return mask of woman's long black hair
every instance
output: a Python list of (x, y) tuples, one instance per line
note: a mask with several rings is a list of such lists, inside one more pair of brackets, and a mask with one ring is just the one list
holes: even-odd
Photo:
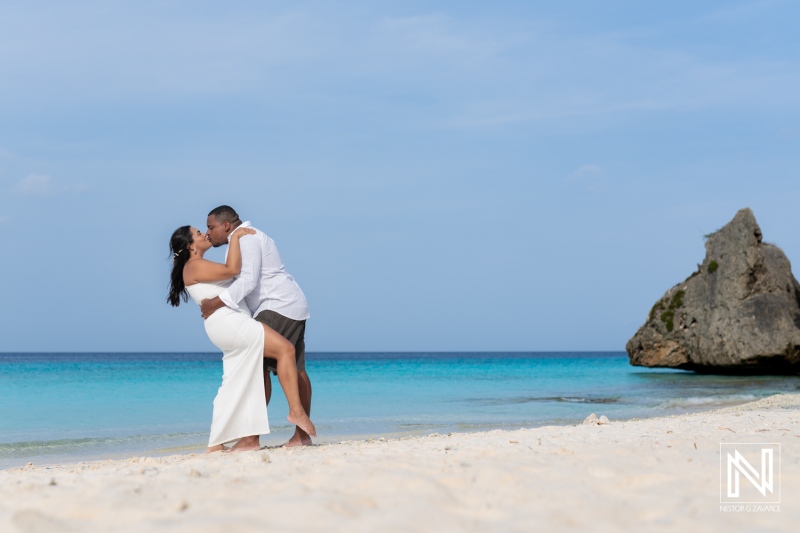
[(189, 247), (193, 242), (193, 236), (191, 232), (191, 227), (187, 225), (179, 228), (174, 232), (170, 240), (170, 253), (173, 265), (170, 278), (169, 292), (167, 298), (168, 303), (176, 307), (180, 305), (181, 297), (184, 302), (188, 301), (188, 295), (183, 278), (183, 269), (190, 257), (190, 251)]

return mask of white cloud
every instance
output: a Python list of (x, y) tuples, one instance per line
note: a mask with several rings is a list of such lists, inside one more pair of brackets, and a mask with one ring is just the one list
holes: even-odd
[(53, 182), (51, 176), (40, 174), (30, 174), (17, 183), (12, 189), (13, 192), (21, 196), (36, 197), (47, 197), (70, 193), (80, 194), (88, 190), (87, 184), (79, 183), (71, 186), (59, 185)]
[(13, 191), (22, 196), (35, 196), (42, 197), (55, 195), (58, 191), (53, 184), (50, 175), (30, 174), (15, 185)]
[(604, 191), (608, 184), (605, 171), (602, 167), (592, 164), (582, 166), (566, 178), (569, 183), (575, 184), (588, 191), (598, 193)]

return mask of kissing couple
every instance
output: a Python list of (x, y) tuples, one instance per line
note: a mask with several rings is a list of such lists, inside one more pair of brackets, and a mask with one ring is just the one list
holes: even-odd
[[(288, 421), (296, 426), (294, 435), (284, 446), (312, 445), (311, 436), (316, 436), (315, 427), (309, 418), (311, 398), (311, 384), (305, 369), (305, 321), (309, 317), (307, 301), (300, 287), (286, 270), (273, 240), (247, 222), (242, 222), (233, 208), (223, 205), (208, 213), (206, 233), (187, 225), (176, 229), (169, 242), (173, 263), (167, 301), (175, 308), (190, 297), (200, 306), (207, 336), (223, 353), (223, 372), (222, 383), (213, 402), (213, 414), (207, 453), (225, 450), (225, 444), (237, 441), (228, 451), (260, 450), (259, 436), (270, 432), (267, 410), (272, 391), (270, 372), (276, 373), (289, 405)], [(205, 260), (203, 255), (211, 248), (228, 244), (225, 264)]]

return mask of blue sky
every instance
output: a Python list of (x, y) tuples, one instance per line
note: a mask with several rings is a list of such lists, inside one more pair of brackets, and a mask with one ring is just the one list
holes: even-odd
[(693, 2), (585, 1), (563, 2), (412, 2), (325, 2), (3, 2), (0, 6), (0, 232), (6, 239), (0, 270), (7, 294), (0, 316), (0, 351), (212, 351), (196, 306), (166, 306), (168, 235), (181, 224), (203, 225), (209, 209), (227, 203), (275, 239), (287, 265), (310, 299), (307, 345), (311, 351), (494, 350), (622, 350), (662, 292), (687, 276), (704, 257), (703, 235), (722, 227), (741, 207), (752, 207), (767, 240), (784, 248), (790, 260), (799, 261), (800, 120), (800, 5), (789, 1)]

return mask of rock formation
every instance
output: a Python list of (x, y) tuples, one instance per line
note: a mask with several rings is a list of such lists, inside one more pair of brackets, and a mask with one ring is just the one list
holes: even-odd
[(750, 209), (743, 209), (724, 227), (706, 238), (706, 258), (698, 269), (683, 282), (671, 288), (652, 308), (646, 322), (628, 342), (626, 348), (632, 365), (651, 367), (667, 367), (717, 373), (753, 373), (800, 374), (800, 285), (792, 275), (790, 263), (780, 248), (762, 241), (761, 231)]

